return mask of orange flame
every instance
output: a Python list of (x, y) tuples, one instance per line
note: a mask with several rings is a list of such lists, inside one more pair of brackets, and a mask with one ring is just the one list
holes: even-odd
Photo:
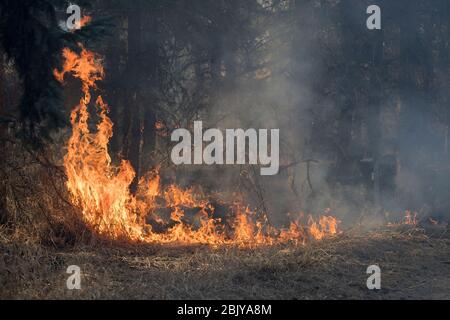
[(75, 22), (75, 29), (80, 29), (84, 27), (90, 23), (92, 22), (92, 17), (88, 15), (84, 15), (80, 20)]
[(401, 221), (397, 222), (388, 222), (387, 225), (389, 227), (397, 227), (402, 225), (411, 226), (417, 226), (419, 223), (418, 213), (407, 210), (406, 212), (405, 210), (405, 215), (403, 219)]
[(403, 224), (408, 225), (417, 225), (418, 223), (418, 217), (417, 213), (414, 212), (414, 213), (410, 211), (406, 211), (406, 214), (404, 219)]
[[(96, 83), (104, 78), (104, 70), (99, 56), (80, 45), (81, 52), (78, 54), (66, 48), (62, 51), (65, 61), (61, 71), (55, 70), (53, 75), (62, 83), (66, 74), (70, 74), (82, 82), (83, 97), (71, 113), (72, 134), (68, 142), (67, 154), (63, 160), (67, 177), (67, 186), (73, 203), (81, 208), (82, 219), (91, 229), (100, 235), (113, 239), (123, 239), (156, 243), (207, 244), (212, 246), (229, 245), (248, 247), (286, 243), (302, 244), (310, 237), (319, 240), (327, 236), (337, 234), (339, 221), (331, 216), (321, 217), (317, 223), (310, 217), (308, 227), (303, 228), (300, 222), (293, 222), (288, 229), (277, 229), (268, 225), (265, 219), (256, 219), (257, 214), (248, 207), (237, 202), (229, 207), (234, 217), (230, 231), (226, 229), (220, 218), (213, 218), (215, 208), (208, 200), (197, 194), (191, 189), (184, 190), (176, 185), (162, 186), (158, 168), (148, 173), (140, 179), (137, 194), (132, 196), (129, 187), (135, 176), (135, 171), (129, 162), (124, 160), (119, 166), (113, 165), (109, 153), (108, 144), (113, 134), (113, 124), (108, 115), (108, 107), (100, 95), (96, 98), (95, 104), (99, 119), (95, 130), (91, 130), (90, 119), (91, 91), (96, 89)], [(184, 221), (186, 209), (195, 211), (196, 226)], [(146, 219), (149, 219), (167, 227), (163, 232), (158, 233)], [(170, 212), (170, 218), (161, 218), (162, 212)]]
[(167, 127), (163, 122), (159, 120), (160, 121), (156, 121), (155, 125), (155, 129), (157, 134), (162, 137), (167, 137), (170, 135), (169, 131)]
[(339, 232), (337, 228), (340, 222), (335, 218), (331, 216), (324, 216), (320, 218), (318, 222), (316, 222), (310, 217), (309, 227), (309, 231), (312, 237), (317, 240), (321, 240), (322, 239), (328, 235), (335, 235)]

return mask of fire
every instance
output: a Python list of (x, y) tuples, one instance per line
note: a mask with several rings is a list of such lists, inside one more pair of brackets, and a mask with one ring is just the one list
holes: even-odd
[[(204, 244), (213, 246), (230, 245), (245, 247), (286, 243), (303, 244), (310, 238), (320, 240), (327, 236), (338, 234), (339, 221), (331, 216), (325, 216), (316, 221), (311, 217), (305, 227), (298, 221), (292, 223), (288, 229), (278, 229), (269, 225), (265, 217), (257, 219), (258, 213), (238, 201), (228, 206), (231, 222), (227, 224), (220, 218), (214, 217), (215, 208), (205, 196), (195, 193), (193, 189), (183, 189), (176, 185), (163, 186), (158, 167), (140, 179), (136, 195), (130, 194), (129, 187), (135, 176), (135, 172), (129, 161), (123, 160), (119, 166), (114, 165), (109, 154), (108, 144), (113, 134), (113, 124), (108, 115), (109, 108), (100, 95), (94, 100), (91, 93), (97, 88), (97, 83), (103, 79), (104, 73), (102, 62), (99, 56), (80, 45), (80, 54), (67, 48), (63, 49), (64, 64), (61, 71), (55, 70), (53, 75), (62, 83), (66, 74), (70, 74), (81, 81), (83, 95), (79, 103), (71, 113), (72, 134), (68, 142), (64, 165), (67, 177), (67, 187), (73, 203), (80, 207), (83, 221), (97, 234), (112, 239), (122, 239), (152, 243)], [(90, 125), (93, 104), (99, 119), (94, 131)], [(187, 221), (186, 211), (194, 212), (194, 223)], [(162, 227), (162, 231), (155, 230)]]
[(166, 125), (165, 125), (163, 121), (158, 120), (155, 124), (155, 129), (157, 134), (162, 137), (166, 137), (170, 135), (169, 130)]
[(335, 218), (331, 216), (322, 216), (318, 222), (315, 222), (310, 216), (309, 231), (313, 238), (317, 240), (321, 240), (322, 239), (328, 235), (334, 235), (338, 233), (338, 226), (340, 222)]
[(435, 219), (431, 218), (429, 218), (429, 222), (433, 225), (439, 225), (439, 221)]
[(418, 224), (418, 220), (417, 213), (414, 213), (410, 211), (406, 211), (406, 214), (404, 219), (403, 224), (408, 225), (416, 225)]
[(76, 21), (75, 26), (76, 28), (74, 29), (80, 29), (92, 22), (92, 17), (88, 15), (84, 15), (79, 21)]
[(402, 225), (407, 226), (417, 226), (419, 223), (418, 213), (414, 212), (407, 210), (405, 213), (405, 215), (400, 222), (391, 222), (387, 223), (387, 226), (390, 227), (397, 227)]

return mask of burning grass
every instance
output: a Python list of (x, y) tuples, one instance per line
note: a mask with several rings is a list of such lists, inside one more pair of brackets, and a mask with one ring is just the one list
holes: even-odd
[[(104, 69), (100, 58), (80, 45), (80, 54), (66, 48), (63, 52), (65, 62), (61, 71), (55, 70), (54, 75), (62, 83), (66, 74), (70, 74), (81, 81), (83, 94), (78, 106), (74, 107), (71, 116), (72, 134), (68, 142), (68, 149), (64, 159), (64, 166), (67, 177), (66, 185), (71, 197), (72, 203), (80, 208), (81, 219), (94, 233), (113, 240), (124, 239), (136, 242), (188, 244), (207, 244), (212, 246), (231, 245), (242, 247), (266, 246), (287, 243), (301, 244), (312, 238), (318, 240), (328, 236), (337, 234), (340, 221), (331, 216), (323, 216), (316, 220), (311, 216), (306, 226), (299, 220), (293, 221), (288, 229), (278, 229), (268, 224), (265, 212), (256, 212), (242, 202), (235, 200), (230, 204), (226, 204), (228, 213), (232, 217), (215, 218), (216, 208), (207, 197), (195, 193), (190, 189), (185, 190), (175, 185), (161, 186), (159, 168), (149, 172), (140, 179), (137, 194), (131, 194), (129, 188), (136, 174), (129, 161), (123, 160), (119, 166), (113, 165), (108, 148), (108, 144), (113, 134), (113, 124), (108, 115), (109, 108), (100, 95), (96, 99), (95, 105), (100, 119), (96, 126), (96, 130), (91, 130), (90, 115), (90, 107), (93, 91), (104, 76)], [(195, 210), (196, 228), (184, 221), (186, 210)], [(172, 224), (161, 233), (155, 232), (154, 225), (147, 223), (148, 217), (160, 225)], [(170, 210), (170, 220), (163, 219), (159, 213)]]
[[(23, 154), (23, 158), (12, 156), (2, 168), (2, 183), (7, 183), (7, 205), (9, 214), (0, 230), (0, 298), (61, 299), (263, 299), (413, 299), (417, 298), (450, 299), (450, 233), (447, 225), (433, 220), (419, 219), (412, 213), (406, 214), (404, 219), (376, 231), (366, 233), (357, 228), (323, 238), (319, 241), (312, 238), (305, 243), (296, 244), (291, 241), (254, 247), (195, 245), (163, 244), (123, 241), (94, 236), (87, 225), (80, 222), (80, 213), (68, 201), (68, 194), (64, 187), (65, 175), (42, 157), (32, 157), (15, 145), (8, 145), (8, 150), (15, 154)], [(382, 269), (382, 292), (372, 292), (365, 287), (366, 270), (370, 264), (378, 264)], [(66, 268), (72, 264), (82, 268), (82, 291), (70, 291), (66, 289)]]
[[(340, 233), (338, 220), (328, 212), (320, 217), (303, 217), (291, 222), (289, 228), (276, 228), (269, 223), (264, 213), (252, 209), (238, 196), (231, 202), (195, 192), (193, 188), (184, 189), (174, 184), (164, 185), (161, 181), (160, 168), (156, 168), (141, 178), (136, 195), (128, 190), (136, 174), (130, 163), (124, 159), (117, 167), (112, 162), (107, 146), (113, 134), (113, 124), (108, 116), (109, 107), (99, 95), (92, 104), (92, 93), (105, 74), (99, 56), (81, 47), (79, 54), (67, 49), (63, 51), (65, 62), (62, 71), (55, 70), (55, 77), (62, 82), (68, 73), (82, 81), (82, 98), (71, 114), (72, 131), (68, 143), (62, 166), (56, 167), (51, 160), (20, 149), (16, 143), (7, 143), (13, 154), (24, 154), (23, 159), (10, 159), (1, 169), (1, 187), (5, 192), (7, 215), (1, 216), (0, 243), (0, 298), (35, 298), (58, 299), (64, 298), (207, 299), (256, 299), (435, 298), (450, 298), (450, 257), (448, 227), (432, 224), (440, 233), (424, 231), (418, 227), (419, 221), (414, 213), (409, 212), (403, 221), (384, 230), (368, 233), (353, 231)], [(366, 268), (374, 263), (383, 269), (383, 291), (371, 292), (366, 287)], [(66, 268), (71, 265), (79, 265), (82, 271), (82, 291), (66, 290)], [(93, 103), (99, 116), (94, 131), (90, 118)], [(225, 211), (226, 215), (218, 216), (219, 207)], [(194, 212), (190, 218), (186, 212)]]
[[(284, 245), (246, 249), (231, 247), (214, 249), (208, 246), (114, 245), (77, 246), (73, 248), (62, 250), (25, 243), (9, 242), (2, 235), (0, 243), (2, 255), (0, 262), (0, 298), (90, 299), (293, 299), (450, 299), (450, 238), (447, 230), (431, 236), (421, 229), (404, 227), (397, 229), (389, 228), (367, 234), (356, 231), (302, 246)], [(372, 264), (378, 264), (382, 270), (382, 290), (378, 292), (369, 291), (366, 287), (366, 268)], [(67, 277), (66, 268), (74, 263), (82, 268), (82, 291), (68, 291), (65, 286)]]

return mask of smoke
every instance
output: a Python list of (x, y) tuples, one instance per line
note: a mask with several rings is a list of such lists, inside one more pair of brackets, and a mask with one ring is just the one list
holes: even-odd
[[(365, 1), (316, 0), (312, 1), (258, 1), (265, 4), (278, 3), (276, 9), (269, 10), (256, 19), (249, 13), (247, 19), (226, 22), (213, 31), (195, 30), (185, 38), (199, 39), (214, 46), (211, 72), (202, 72), (209, 67), (202, 64), (184, 69), (184, 61), (169, 61), (168, 73), (185, 75), (188, 83), (181, 90), (175, 83), (183, 77), (162, 77), (164, 82), (169, 103), (160, 98), (157, 108), (171, 112), (156, 111), (164, 121), (178, 111), (179, 121), (168, 125), (191, 129), (195, 120), (203, 121), (204, 129), (280, 129), (280, 172), (277, 176), (261, 177), (258, 168), (249, 165), (187, 166), (167, 165), (163, 179), (177, 182), (183, 187), (196, 186), (209, 195), (220, 192), (232, 200), (237, 192), (243, 194), (251, 206), (267, 213), (274, 223), (284, 223), (288, 214), (295, 215), (301, 212), (319, 214), (331, 209), (333, 214), (349, 224), (366, 216), (375, 221), (384, 220), (387, 212), (396, 220), (406, 210), (418, 211), (422, 216), (443, 216), (450, 207), (447, 192), (450, 188), (449, 169), (443, 165), (449, 160), (446, 149), (448, 128), (439, 116), (444, 100), (436, 101), (436, 96), (445, 96), (448, 88), (443, 88), (438, 92), (431, 90), (433, 63), (423, 64), (412, 57), (398, 58), (404, 52), (416, 52), (416, 36), (420, 38), (425, 21), (419, 21), (415, 15), (399, 15), (403, 7), (401, 2), (393, 4), (381, 1), (383, 10), (383, 40), (381, 45), (386, 65), (374, 67), (372, 41), (366, 29), (366, 7), (373, 3)], [(202, 55), (186, 46), (182, 51), (201, 59)], [(192, 101), (199, 101), (197, 115), (192, 117)], [(373, 123), (379, 123), (378, 134), (373, 134)], [(158, 144), (161, 149), (170, 149), (170, 145), (161, 142)], [(374, 104), (372, 95), (379, 90), (378, 102)], [(252, 10), (246, 3), (241, 11)], [(197, 85), (199, 72), (203, 82)], [(428, 89), (421, 83), (430, 81)], [(184, 99), (185, 90), (190, 99)], [(415, 21), (410, 26), (407, 19)]]
[[(443, 166), (447, 158), (442, 156), (445, 143), (445, 129), (430, 110), (437, 107), (432, 105), (433, 93), (425, 89), (417, 93), (417, 88), (411, 87), (405, 92), (394, 89), (407, 81), (401, 77), (390, 83), (382, 83), (383, 96), (378, 105), (380, 115), (372, 116), (369, 94), (362, 92), (362, 97), (355, 97), (352, 86), (340, 91), (336, 86), (349, 83), (358, 88), (359, 75), (350, 73), (342, 76), (350, 79), (327, 79), (330, 59), (340, 59), (342, 69), (352, 68), (358, 58), (344, 38), (344, 29), (335, 28), (339, 21), (347, 19), (346, 24), (355, 29), (355, 37), (364, 36), (364, 17), (357, 13), (364, 12), (365, 3), (361, 3), (353, 10), (343, 12), (343, 4), (317, 1), (294, 10), (296, 18), (289, 19), (281, 12), (278, 19), (272, 20), (272, 24), (261, 29), (260, 34), (269, 34), (270, 42), (264, 54), (268, 61), (270, 77), (260, 79), (256, 76), (241, 77), (229, 90), (224, 90), (216, 96), (213, 106), (205, 116), (212, 125), (221, 128), (279, 128), (281, 132), (281, 171), (277, 177), (258, 177), (250, 173), (242, 175), (242, 168), (226, 168), (226, 172), (235, 172), (229, 176), (220, 168), (213, 170), (211, 179), (217, 181), (220, 187), (233, 190), (237, 186), (253, 199), (253, 204), (268, 212), (274, 221), (283, 222), (288, 213), (295, 214), (301, 211), (320, 214), (329, 208), (340, 218), (350, 224), (357, 220), (366, 219), (379, 223), (386, 219), (400, 220), (406, 210), (417, 211), (422, 218), (429, 216), (444, 218), (450, 207), (447, 190), (450, 186), (448, 171)], [(345, 144), (346, 156), (350, 168), (348, 172), (336, 172), (336, 144)], [(380, 122), (376, 160), (370, 152), (369, 122)], [(356, 104), (355, 112), (350, 121), (340, 118), (344, 105), (340, 99)], [(402, 41), (402, 34), (393, 34), (394, 26), (386, 24), (386, 41), (390, 41), (393, 48)], [(339, 141), (338, 120), (344, 126), (352, 127), (350, 141)], [(409, 67), (431, 73), (430, 66), (421, 66), (419, 61)], [(339, 94), (326, 96), (325, 92), (334, 90)], [(366, 64), (353, 70), (365, 72)], [(327, 10), (334, 9), (337, 15), (327, 15)], [(326, 4), (328, 8), (317, 8), (318, 3)], [(389, 59), (389, 50), (385, 49), (384, 58)], [(378, 183), (374, 179), (374, 174), (378, 174)], [(316, 89), (324, 85), (323, 91)], [(324, 44), (333, 47), (327, 49)]]

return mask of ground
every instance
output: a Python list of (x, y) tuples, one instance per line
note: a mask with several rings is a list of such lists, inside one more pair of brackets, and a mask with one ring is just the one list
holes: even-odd
[[(447, 226), (431, 232), (418, 228), (386, 228), (368, 233), (348, 231), (338, 236), (298, 247), (286, 246), (253, 249), (223, 248), (217, 249), (201, 246), (172, 246), (107, 244), (81, 245), (62, 250), (39, 245), (13, 242), (1, 237), (0, 282), (0, 298), (17, 299), (225, 299), (450, 299), (450, 233)], [(382, 272), (382, 288), (379, 292), (367, 290), (367, 266), (378, 264)], [(82, 271), (81, 291), (69, 291), (66, 287), (68, 265), (79, 265)]]

